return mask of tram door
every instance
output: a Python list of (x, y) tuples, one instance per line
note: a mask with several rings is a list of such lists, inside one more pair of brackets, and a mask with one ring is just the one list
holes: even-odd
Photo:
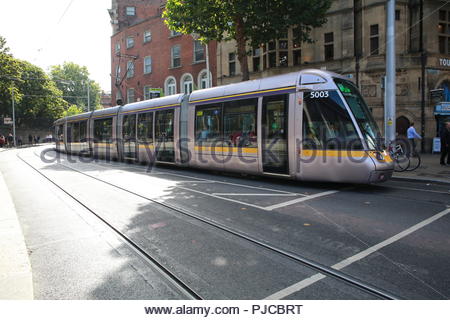
[(136, 115), (125, 115), (123, 118), (123, 124), (122, 131), (123, 137), (124, 155), (124, 159), (127, 160), (137, 161), (137, 155), (136, 132)]
[(267, 173), (282, 174), (286, 175), (289, 174), (288, 140), (288, 95), (276, 95), (278, 96), (263, 97), (262, 122), (262, 152), (263, 172)]
[(164, 162), (174, 162), (175, 157), (174, 138), (174, 109), (171, 110), (157, 111), (155, 117), (155, 128), (156, 150), (156, 160)]

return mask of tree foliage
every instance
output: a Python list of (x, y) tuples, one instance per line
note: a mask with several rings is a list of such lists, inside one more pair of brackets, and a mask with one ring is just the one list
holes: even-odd
[(50, 72), (51, 76), (58, 88), (62, 91), (66, 101), (71, 105), (77, 105), (82, 111), (87, 111), (87, 84), (89, 84), (90, 102), (91, 110), (98, 108), (100, 105), (100, 100), (101, 90), (99, 84), (89, 78), (89, 73), (87, 68), (76, 64), (72, 62), (66, 62), (62, 65), (58, 65), (52, 66)]
[(258, 47), (262, 44), (280, 38), (291, 27), (296, 27), (295, 38), (302, 41), (311, 41), (310, 34), (312, 28), (319, 27), (326, 22), (325, 15), (331, 4), (331, 0), (216, 0), (168, 0), (163, 16), (168, 27), (173, 30), (187, 34), (198, 34), (201, 40), (205, 42), (212, 40), (222, 41), (232, 39), (236, 40), (238, 57), (243, 74), (243, 80), (249, 80), (247, 57), (247, 46)]
[(50, 127), (54, 120), (60, 118), (63, 114), (68, 105), (66, 101), (62, 97), (62, 92), (57, 88), (55, 84), (42, 69), (25, 61), (19, 61), (20, 68), (22, 71), (21, 78), (24, 80), (17, 83), (18, 91), (22, 93), (21, 100), (17, 103), (16, 116), (18, 119), (18, 125), (25, 124), (30, 127)]
[(64, 111), (63, 117), (66, 117), (76, 115), (84, 112), (83, 111), (80, 107), (79, 107), (76, 105), (71, 105), (68, 109)]
[(12, 101), (14, 96), (15, 107), (16, 123), (18, 126), (23, 125), (34, 127), (48, 128), (56, 119), (61, 117), (64, 111), (67, 107), (67, 102), (62, 99), (62, 92), (57, 88), (55, 84), (42, 69), (28, 62), (14, 58), (6, 44), (6, 40), (0, 36), (0, 116), (12, 117)]

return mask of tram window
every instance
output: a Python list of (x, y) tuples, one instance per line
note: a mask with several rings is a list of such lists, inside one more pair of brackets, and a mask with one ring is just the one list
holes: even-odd
[(196, 143), (207, 144), (212, 144), (222, 139), (221, 134), (222, 131), (221, 124), (222, 104), (213, 104), (209, 105), (203, 106), (196, 108), (195, 137)]
[(64, 140), (64, 125), (59, 125), (58, 127), (57, 136), (60, 142), (63, 142)]
[(327, 91), (326, 94), (316, 94), (316, 92), (305, 93), (304, 101), (303, 120), (303, 149), (332, 149), (355, 150), (362, 150), (362, 144), (354, 125), (339, 95), (336, 91)]
[(80, 127), (79, 122), (76, 122), (72, 124), (73, 130), (72, 142), (79, 142), (80, 136)]
[(224, 138), (232, 147), (257, 147), (256, 124), (257, 99), (245, 99), (247, 100), (242, 100), (227, 102), (224, 105)]
[(343, 95), (349, 106), (364, 137), (370, 149), (375, 149), (379, 146), (381, 138), (381, 134), (377, 125), (367, 105), (356, 87), (349, 81), (344, 80), (340, 79), (335, 79), (335, 81), (342, 95)]
[(153, 143), (153, 113), (142, 113), (138, 115), (137, 133), (138, 141), (141, 143)]
[(94, 141), (97, 142), (102, 142), (111, 143), (112, 141), (112, 130), (113, 126), (112, 125), (113, 121), (111, 117), (106, 119), (102, 119), (96, 120), (94, 122)]
[(123, 118), (123, 124), (122, 131), (123, 139), (126, 140), (135, 140), (136, 136), (135, 137), (136, 131), (136, 115), (125, 115)]
[(71, 124), (67, 124), (67, 142), (69, 143), (73, 142), (73, 125)]
[(83, 121), (79, 123), (79, 141), (82, 142), (86, 142), (87, 134), (87, 121)]

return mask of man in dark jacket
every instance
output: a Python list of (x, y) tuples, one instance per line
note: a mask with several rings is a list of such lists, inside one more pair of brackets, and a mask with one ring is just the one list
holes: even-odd
[[(450, 165), (450, 122), (445, 122), (440, 131), (441, 149), (441, 153), (440, 164), (443, 165)], [(447, 155), (447, 161), (445, 164), (445, 158)]]

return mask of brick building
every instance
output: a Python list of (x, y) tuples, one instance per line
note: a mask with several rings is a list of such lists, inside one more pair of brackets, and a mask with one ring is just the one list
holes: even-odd
[[(359, 86), (369, 105), (380, 127), (383, 128), (384, 114), (384, 91), (382, 80), (385, 74), (386, 0), (335, 0), (327, 15), (328, 22), (323, 26), (312, 31), (313, 43), (296, 43), (293, 39), (293, 29), (287, 30), (285, 38), (273, 41), (253, 50), (248, 59), (252, 79), (308, 68), (324, 68), (346, 75)], [(430, 0), (397, 0), (396, 15), (397, 87), (397, 130), (399, 135), (405, 134), (410, 122), (414, 122), (419, 134), (423, 129), (426, 152), (431, 150), (432, 140), (436, 135), (439, 123), (446, 119), (450, 119), (450, 6), (443, 1)], [(234, 42), (219, 43), (217, 50), (217, 81), (219, 85), (241, 81), (241, 73)], [(433, 101), (430, 92), (442, 92), (443, 95)], [(442, 88), (441, 91), (431, 91)]]
[(198, 88), (206, 88), (216, 84), (216, 43), (210, 42), (208, 46), (210, 61), (210, 77), (207, 76), (206, 47), (189, 35), (182, 35), (168, 29), (161, 16), (164, 6), (165, 0), (112, 0), (112, 6), (109, 10), (113, 32), (111, 39), (111, 76), (112, 100), (115, 104), (119, 99), (126, 103), (144, 100), (160, 96), (184, 92), (190, 92)]

